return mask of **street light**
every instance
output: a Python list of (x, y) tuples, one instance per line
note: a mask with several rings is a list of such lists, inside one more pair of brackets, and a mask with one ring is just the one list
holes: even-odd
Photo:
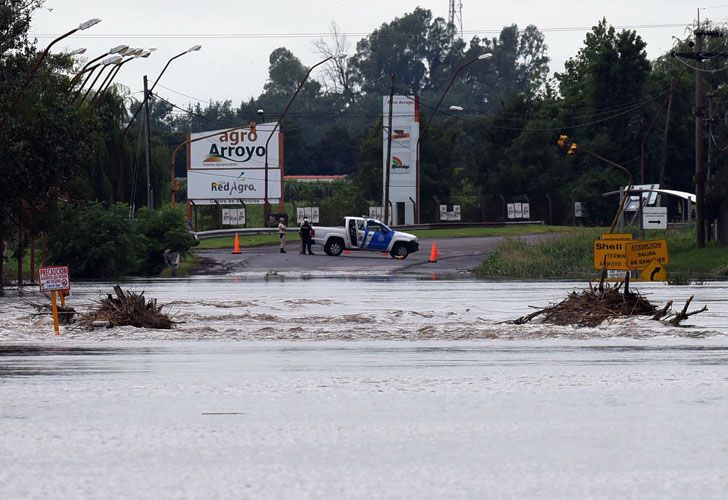
[(102, 54), (86, 63), (79, 72), (71, 81), (69, 85), (69, 93), (76, 81), (77, 81), (81, 74), (88, 72), (88, 75), (79, 88), (72, 101), (76, 99), (81, 90), (85, 85), (93, 74), (93, 70), (103, 64), (103, 63), (95, 65), (91, 68), (92, 65), (98, 61), (108, 56), (115, 55), (129, 48), (127, 45), (120, 45), (110, 49), (108, 52)]
[[(126, 47), (116, 53), (121, 56), (126, 57), (132, 56), (138, 52), (141, 52), (142, 49), (127, 47), (129, 46), (123, 46)], [(86, 92), (81, 99), (80, 104), (86, 99), (91, 92), (96, 83), (103, 73), (105, 68), (102, 68), (91, 83)], [(120, 58), (111, 64), (118, 65), (123, 61)], [(108, 79), (108, 75), (103, 81), (101, 85), (103, 86)], [(81, 89), (76, 93), (78, 94), (74, 96), (74, 100), (78, 95)], [(109, 73), (109, 74), (114, 70), (113, 66)]]
[(78, 98), (90, 77), (92, 76), (95, 69), (100, 66), (100, 70), (84, 94), (79, 102), (79, 107), (91, 92), (94, 86), (103, 73), (106, 66), (112, 66), (112, 71), (114, 66), (118, 65), (122, 60), (123, 56), (117, 53), (103, 59), (101, 63), (88, 68), (82, 69), (81, 73), (88, 71), (90, 73), (75, 93), (70, 102), (74, 102)]
[[(145, 74), (144, 79), (144, 94), (142, 102), (134, 113), (121, 134), (122, 141), (136, 118), (142, 109), (146, 109), (147, 121), (147, 135), (146, 139), (147, 149), (147, 170), (146, 174), (147, 180), (147, 203), (149, 208), (152, 208), (152, 201), (150, 170), (151, 155), (150, 146), (150, 136), (148, 126), (148, 102), (149, 96), (156, 86), (158, 82), (169, 66), (172, 61), (188, 53), (201, 50), (202, 45), (194, 45), (188, 49), (170, 58), (165, 65), (150, 88), (147, 88), (147, 78)], [(123, 199), (123, 185), (121, 179), (123, 179), (124, 163), (123, 157), (120, 160), (120, 199)], [(157, 49), (149, 49), (149, 51), (153, 51)], [(174, 182), (174, 175), (171, 180)]]
[(84, 30), (100, 22), (100, 19), (95, 18), (80, 24), (77, 28), (76, 28), (68, 32), (53, 40), (44, 50), (39, 57), (15, 96), (13, 100), (8, 107), (0, 123), (0, 130), (4, 126), (12, 110), (17, 104), (21, 98), (25, 89), (26, 89), (54, 44), (80, 30)]
[(92, 105), (95, 100), (100, 97), (102, 93), (106, 91), (110, 86), (114, 79), (121, 69), (124, 64), (134, 59), (141, 58), (145, 58), (149, 57), (154, 49), (149, 50), (140, 50), (134, 55), (127, 59), (118, 63), (112, 70), (107, 77), (107, 78), (102, 84), (94, 97), (91, 102)]
[[(176, 55), (169, 59), (150, 88), (146, 91), (142, 102), (135, 112), (132, 116), (129, 122), (122, 133), (122, 138), (124, 137), (137, 116), (144, 106), (148, 98), (148, 93), (152, 92), (156, 86), (161, 77), (167, 69), (171, 62), (176, 59), (186, 54), (192, 52), (201, 50), (201, 45), (195, 45), (187, 50)], [(149, 49), (152, 50), (157, 50), (155, 49)]]
[[(435, 106), (433, 111), (429, 119), (423, 127), (418, 136), (416, 144), (416, 208), (415, 212), (416, 218), (415, 223), (420, 223), (420, 142), (437, 112), (438, 109), (460, 72), (469, 65), (481, 60), (488, 60), (493, 57), (492, 53), (484, 53), (464, 63), (456, 70), (443, 93)], [(390, 169), (390, 166), (385, 167)], [(458, 108), (456, 105), (454, 108)]]
[(346, 57), (346, 53), (337, 53), (324, 59), (310, 67), (299, 84), (292, 97), (287, 104), (268, 137), (265, 144), (265, 161), (264, 168), (265, 176), (264, 199), (264, 225), (268, 224), (267, 223), (269, 213), (268, 194), (268, 148), (269, 142), (297, 96), (303, 88), (303, 86), (311, 72), (317, 67), (333, 59), (341, 59)]

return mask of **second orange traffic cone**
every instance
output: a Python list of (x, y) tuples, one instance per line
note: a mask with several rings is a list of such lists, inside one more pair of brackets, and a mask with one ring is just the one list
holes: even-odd
[(438, 247), (436, 242), (433, 242), (431, 249), (430, 257), (428, 262), (433, 263), (437, 262), (438, 256), (439, 256)]
[(234, 247), (232, 253), (233, 254), (240, 254), (241, 252), (239, 242), (239, 237), (237, 231), (235, 234)]

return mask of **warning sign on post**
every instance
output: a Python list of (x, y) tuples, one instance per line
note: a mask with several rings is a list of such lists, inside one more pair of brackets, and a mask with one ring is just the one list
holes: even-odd
[(610, 270), (629, 270), (629, 266), (627, 265), (626, 246), (630, 242), (626, 240), (611, 240), (599, 239), (594, 241), (593, 260), (593, 266), (595, 270), (600, 270), (603, 268)]
[(652, 261), (664, 265), (669, 263), (668, 246), (667, 240), (650, 240), (626, 242), (626, 251), (628, 268), (641, 270), (648, 266)]
[(39, 276), (40, 291), (43, 292), (49, 291), (68, 290), (70, 289), (70, 275), (68, 266), (51, 266), (49, 267), (41, 267), (38, 272)]

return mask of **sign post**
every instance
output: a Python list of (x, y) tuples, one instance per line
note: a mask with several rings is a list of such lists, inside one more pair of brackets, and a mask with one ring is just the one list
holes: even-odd
[(51, 306), (53, 317), (55, 335), (59, 335), (59, 324), (57, 298), (56, 292), (60, 291), (62, 306), (65, 307), (65, 299), (64, 292), (70, 291), (70, 275), (68, 266), (52, 266), (48, 267), (42, 267), (38, 269), (40, 290), (42, 292), (51, 292)]

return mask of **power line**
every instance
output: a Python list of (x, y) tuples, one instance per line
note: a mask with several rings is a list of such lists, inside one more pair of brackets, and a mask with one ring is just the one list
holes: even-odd
[[(229, 39), (248, 38), (252, 39), (311, 38), (331, 37), (331, 32), (266, 32), (262, 33), (114, 33), (77, 34), (74, 38), (99, 39), (123, 38), (128, 39), (185, 39), (189, 38), (204, 39)], [(685, 27), (686, 23), (661, 23), (655, 24), (613, 25), (614, 29), (627, 29), (631, 30), (646, 29), (680, 28)], [(591, 30), (593, 26), (540, 27), (540, 32), (578, 32)], [(464, 30), (462, 35), (496, 34), (501, 33), (502, 29), (486, 28), (488, 29), (478, 29)], [(346, 32), (338, 34), (344, 36), (369, 36), (373, 32)], [(38, 38), (55, 38), (59, 34), (51, 33), (37, 33), (31, 35)], [(422, 33), (388, 33), (388, 36), (420, 36)]]

